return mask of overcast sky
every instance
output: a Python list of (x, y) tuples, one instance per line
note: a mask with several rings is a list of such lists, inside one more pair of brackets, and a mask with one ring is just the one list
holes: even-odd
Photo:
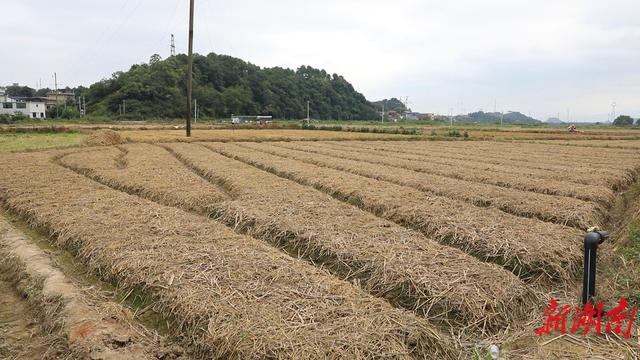
[[(325, 0), (321, 1), (195, 0), (196, 10), (194, 50), (199, 53), (213, 52), (235, 56), (260, 66), (294, 67), (309, 65), (342, 75), (370, 100), (392, 97), (407, 97), (413, 110), (446, 114), (484, 110), (517, 110), (543, 120), (559, 114), (563, 120), (586, 121), (607, 120), (612, 101), (617, 103), (616, 112), (640, 117), (640, 2), (636, 0), (530, 0), (459, 0), (439, 1)], [(147, 62), (151, 54), (169, 55), (170, 33), (175, 34), (177, 52), (186, 52), (188, 11), (188, 0), (120, 0), (98, 1), (63, 0), (54, 2), (41, 0), (3, 0), (0, 15), (2, 50), (0, 57), (0, 84), (18, 83), (34, 87), (41, 81), (43, 87), (53, 87), (53, 72), (62, 86), (89, 85), (135, 63)]]

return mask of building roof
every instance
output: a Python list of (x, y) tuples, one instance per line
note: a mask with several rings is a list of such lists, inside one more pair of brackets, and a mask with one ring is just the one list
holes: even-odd
[(13, 99), (17, 101), (32, 102), (45, 102), (46, 98), (40, 97), (27, 97), (13, 96), (7, 98)]

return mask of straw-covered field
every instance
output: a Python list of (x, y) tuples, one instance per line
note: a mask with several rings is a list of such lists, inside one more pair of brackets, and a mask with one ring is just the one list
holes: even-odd
[(525, 143), (344, 140), (339, 141), (136, 143), (2, 155), (0, 178), (0, 204), (7, 211), (49, 236), (54, 245), (72, 255), (90, 274), (137, 300), (127, 305), (135, 313), (153, 312), (159, 319), (140, 339), (121, 346), (146, 344), (137, 357), (160, 358), (147, 345), (162, 337), (163, 346), (181, 346), (166, 358), (270, 358), (279, 359), (362, 358), (453, 359), (484, 355), (488, 344), (498, 344), (513, 357), (535, 354), (532, 327), (539, 321), (550, 296), (577, 300), (582, 262), (582, 238), (587, 227), (611, 225), (610, 212), (621, 194), (638, 180), (640, 153), (632, 149)]

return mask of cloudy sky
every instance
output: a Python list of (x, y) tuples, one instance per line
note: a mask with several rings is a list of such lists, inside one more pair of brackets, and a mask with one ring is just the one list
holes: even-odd
[[(616, 112), (640, 117), (640, 2), (636, 0), (482, 0), (419, 1), (345, 0), (302, 1), (284, 0), (236, 0), (232, 1), (196, 0), (194, 49), (200, 53), (213, 52), (235, 56), (261, 66), (281, 66), (295, 68), (304, 64), (342, 74), (370, 100), (388, 97), (407, 97), (413, 110), (446, 114), (475, 111), (517, 110), (540, 119), (559, 115), (563, 120), (586, 121), (607, 120), (613, 102), (617, 103)], [(3, 47), (0, 57), (0, 84), (19, 83), (33, 87), (41, 82), (43, 87), (52, 87), (54, 71), (63, 86), (88, 85), (136, 63), (146, 62), (154, 52), (166, 57), (169, 53), (170, 34), (175, 34), (177, 52), (186, 52), (188, 9), (188, 0), (131, 0), (85, 1), (3, 0), (0, 21)]]

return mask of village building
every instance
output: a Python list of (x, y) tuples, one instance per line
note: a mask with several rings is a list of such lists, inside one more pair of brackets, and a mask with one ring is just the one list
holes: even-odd
[(35, 119), (46, 119), (46, 104), (43, 98), (21, 97), (11, 97), (4, 94), (0, 96), (1, 107), (0, 108), (0, 115), (7, 115), (14, 116), (18, 113), (20, 113), (27, 117)]

